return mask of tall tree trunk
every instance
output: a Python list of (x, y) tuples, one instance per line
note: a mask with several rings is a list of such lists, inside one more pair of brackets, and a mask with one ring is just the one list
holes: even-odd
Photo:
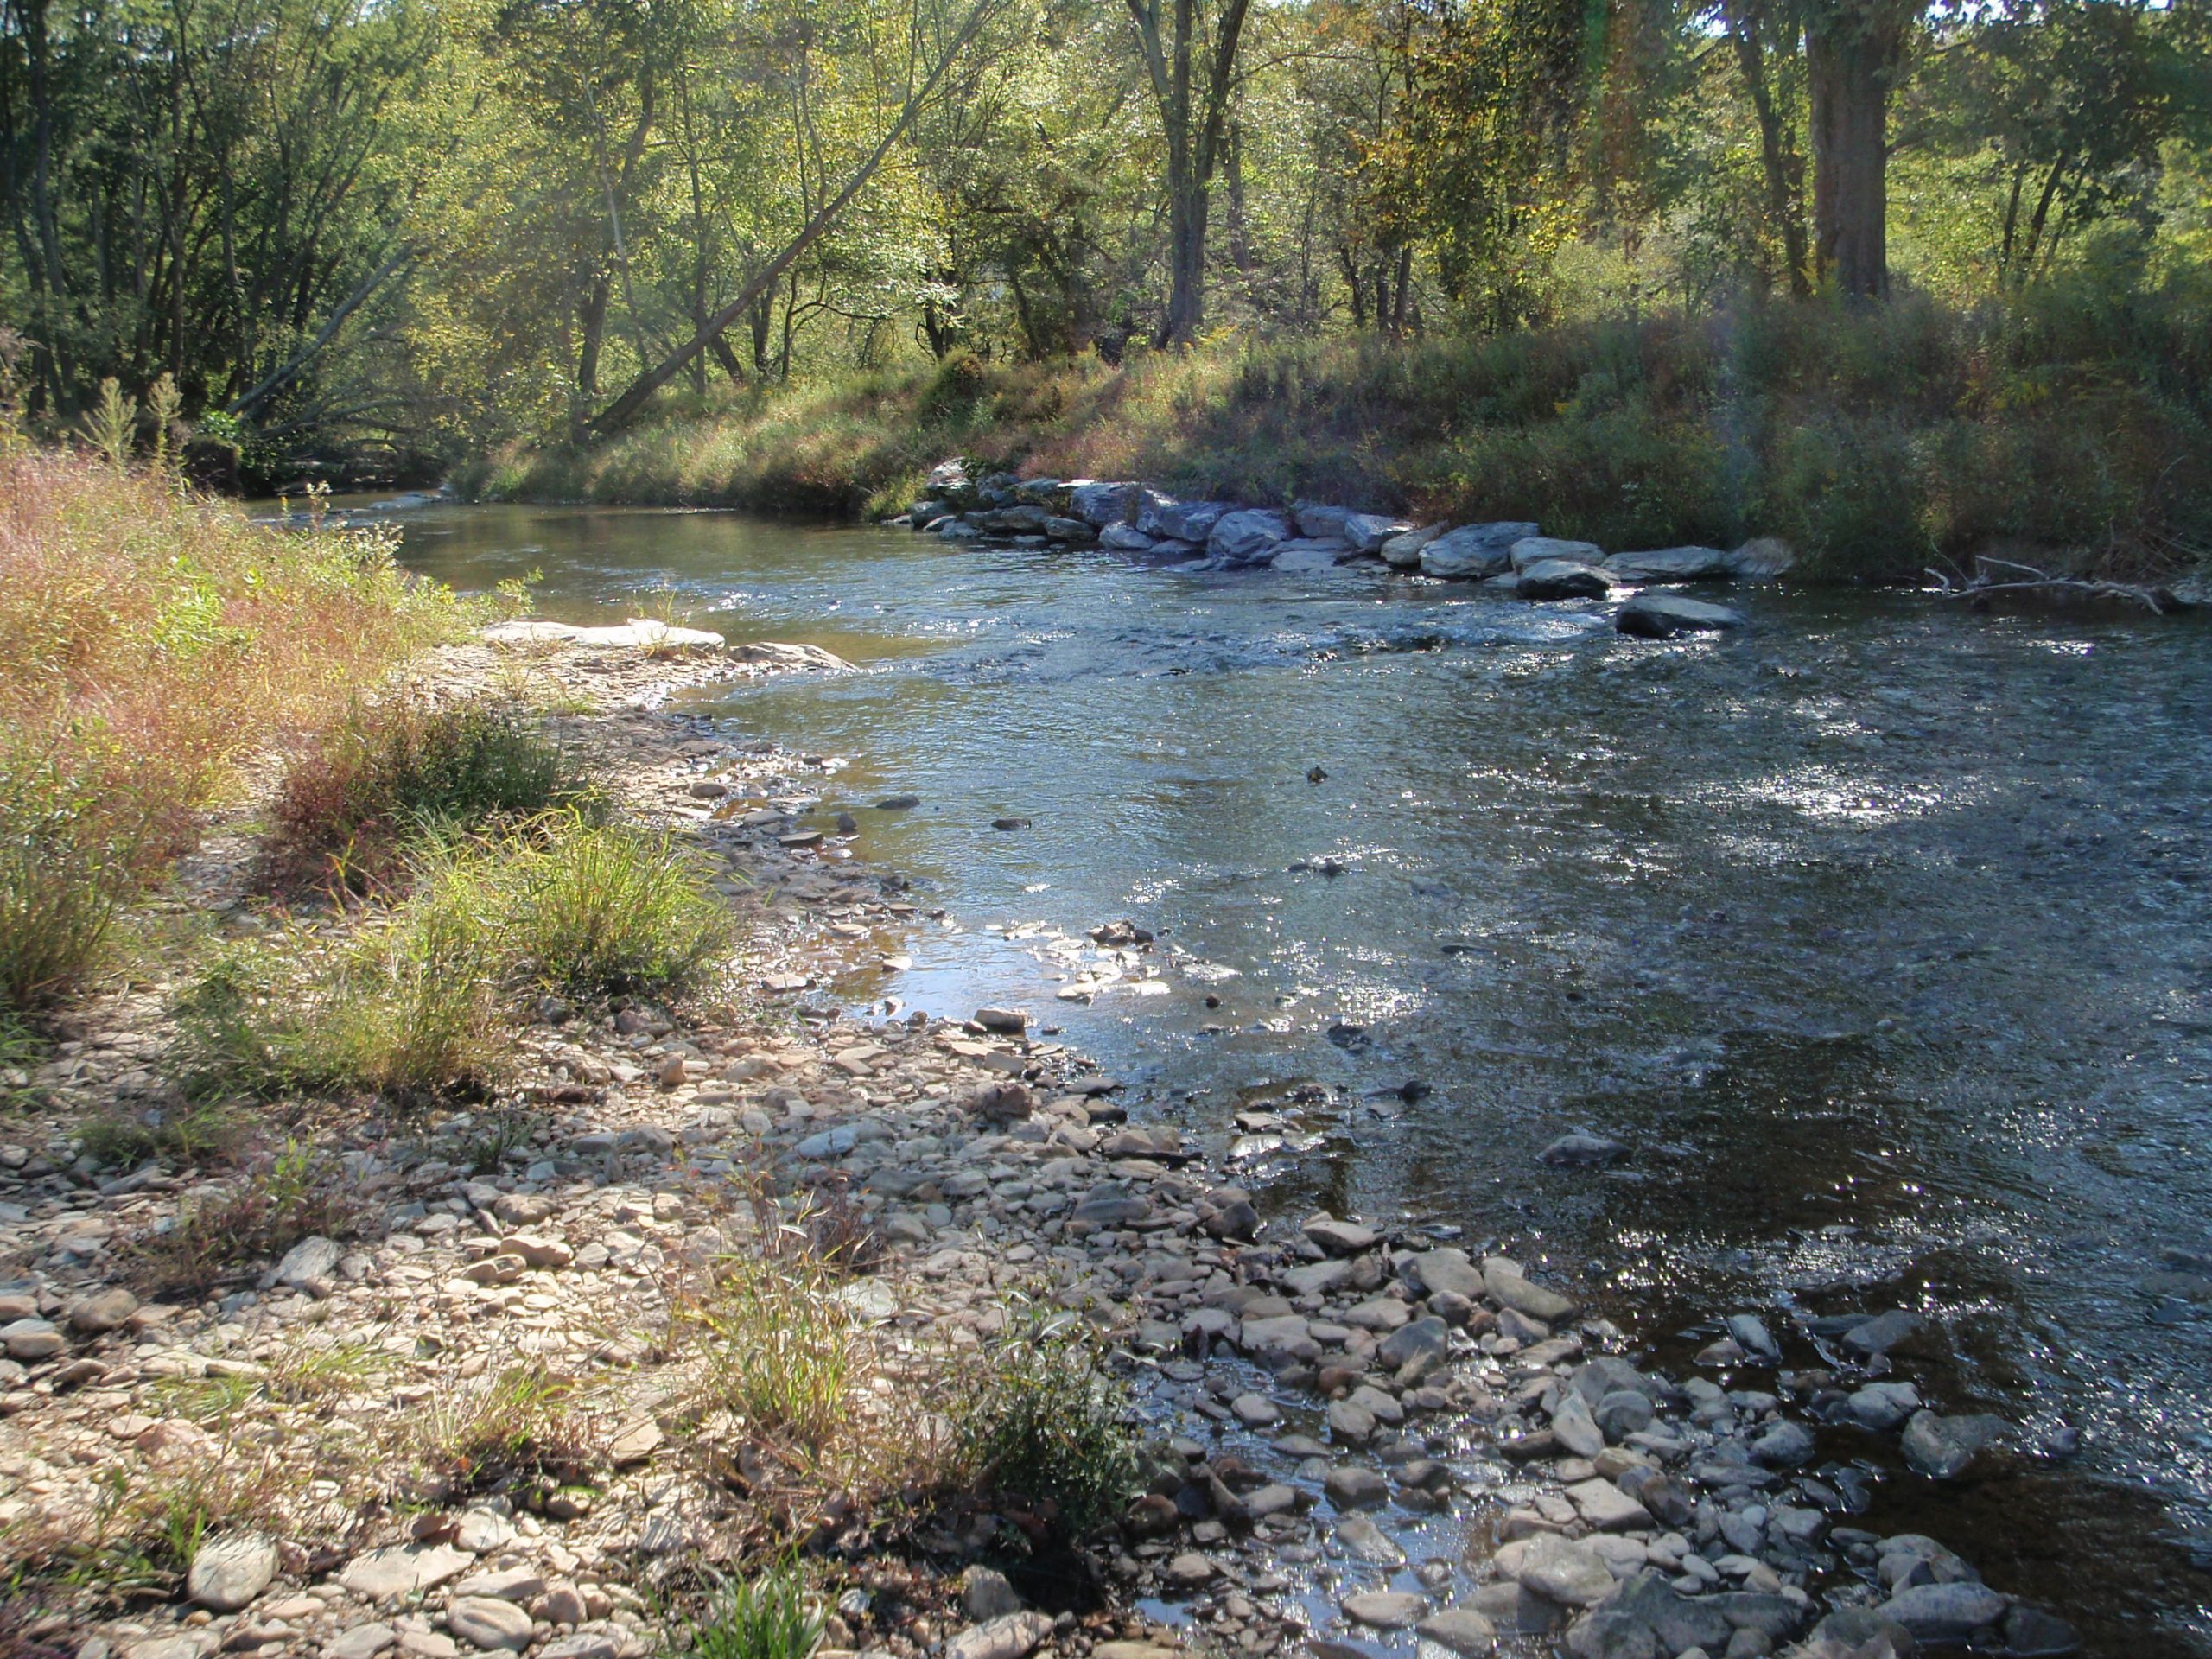
[(1738, 64), (1758, 124), (1769, 218), (1782, 239), (1789, 286), (1793, 297), (1803, 299), (1812, 292), (1803, 214), (1802, 162), (1790, 142), (1767, 77), (1762, 10), (1757, 0), (1733, 0), (1727, 20)]
[(1192, 176), (1188, 170), (1171, 185), (1170, 219), (1170, 290), (1167, 308), (1155, 344), (1162, 347), (1186, 348), (1195, 342), (1202, 328), (1204, 317), (1205, 244), (1208, 211), (1207, 186)]
[(587, 407), (598, 397), (598, 374), (610, 288), (608, 274), (602, 269), (594, 272), (579, 315), (581, 334), (577, 375), (580, 400)]
[(1807, 44), (1815, 163), (1815, 255), (1821, 276), (1832, 275), (1841, 293), (1853, 299), (1880, 299), (1889, 295), (1885, 231), (1888, 100), (1904, 43), (1904, 21), (1893, 0), (1827, 0), (1808, 22)]
[(1127, 0), (1166, 139), (1169, 218), (1169, 300), (1155, 341), (1160, 347), (1186, 348), (1195, 341), (1203, 325), (1209, 193), (1224, 141), (1225, 122), (1235, 85), (1236, 58), (1249, 0), (1224, 0), (1213, 32), (1210, 62), (1193, 66), (1198, 31), (1197, 0), (1172, 0), (1172, 16), (1162, 18), (1160, 0)]

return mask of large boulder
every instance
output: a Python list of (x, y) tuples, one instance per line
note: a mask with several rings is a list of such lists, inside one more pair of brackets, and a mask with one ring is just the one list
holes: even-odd
[(1604, 569), (1618, 580), (1624, 582), (1662, 583), (1731, 580), (1735, 574), (1732, 555), (1720, 550), (1693, 545), (1665, 549), (1616, 554), (1604, 560)]
[(1312, 505), (1303, 505), (1294, 508), (1289, 515), (1297, 534), (1306, 537), (1325, 540), (1344, 540), (1344, 528), (1353, 510), (1339, 506)]
[(2004, 1439), (2011, 1427), (2005, 1420), (1990, 1414), (1942, 1415), (1924, 1409), (1910, 1418), (1902, 1439), (1902, 1448), (1907, 1462), (1916, 1471), (1939, 1479), (1953, 1478), (1964, 1472), (1981, 1452)]
[(1732, 551), (1729, 556), (1732, 575), (1739, 581), (1772, 581), (1787, 573), (1796, 563), (1796, 555), (1789, 544), (1777, 537), (1767, 537), (1751, 539)]
[(1625, 635), (1649, 639), (1669, 639), (1689, 632), (1730, 631), (1743, 628), (1748, 620), (1743, 613), (1729, 607), (1675, 595), (1643, 594), (1630, 599), (1616, 616), (1616, 630)]
[(1518, 571), (1517, 595), (1535, 601), (1605, 597), (1611, 590), (1609, 578), (1590, 564), (1560, 559), (1545, 559)]
[(1137, 515), (1136, 528), (1160, 538), (1205, 543), (1216, 526), (1236, 512), (1231, 504), (1212, 501), (1184, 502), (1148, 493)]
[(1475, 579), (1500, 574), (1510, 568), (1510, 550), (1516, 542), (1534, 536), (1538, 526), (1531, 523), (1512, 521), (1465, 525), (1443, 533), (1420, 550), (1419, 566), (1424, 575), (1451, 579)]
[(1281, 545), (1290, 538), (1290, 530), (1282, 515), (1265, 509), (1245, 509), (1225, 513), (1212, 524), (1206, 543), (1209, 552), (1232, 563), (1247, 564), (1266, 563), (1271, 560)]
[(1357, 553), (1363, 556), (1375, 556), (1380, 553), (1385, 544), (1398, 536), (1411, 531), (1414, 528), (1405, 521), (1380, 515), (1354, 512), (1345, 518), (1338, 534)]
[(1069, 486), (1071, 513), (1096, 529), (1131, 522), (1135, 516), (1140, 491), (1135, 484), (1077, 480)]
[(1106, 524), (1099, 532), (1099, 545), (1109, 550), (1141, 552), (1152, 550), (1157, 544), (1156, 539), (1127, 524), (1116, 521)]
[(1964, 1643), (1977, 1631), (1998, 1624), (2005, 1617), (2010, 1604), (2007, 1597), (1978, 1582), (1961, 1581), (1946, 1584), (1923, 1584), (1905, 1589), (1873, 1610), (1880, 1618), (1905, 1628), (1922, 1643), (1945, 1645)]
[(1448, 531), (1449, 524), (1440, 522), (1402, 531), (1387, 537), (1377, 550), (1384, 563), (1396, 569), (1419, 568), (1423, 550)]
[(1605, 554), (1595, 543), (1542, 536), (1531, 533), (1513, 541), (1508, 552), (1510, 567), (1516, 573), (1524, 573), (1535, 565), (1554, 561), (1594, 567), (1604, 564)]

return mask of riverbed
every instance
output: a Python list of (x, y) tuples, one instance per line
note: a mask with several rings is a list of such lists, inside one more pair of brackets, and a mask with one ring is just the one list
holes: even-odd
[[(1236, 1147), (1273, 1214), (1356, 1213), (1497, 1239), (1574, 1277), (1634, 1337), (1680, 1361), (1734, 1311), (1799, 1317), (1908, 1305), (1941, 1321), (1946, 1354), (1903, 1365), (1946, 1410), (1993, 1409), (2020, 1425), (2024, 1455), (1968, 1484), (1941, 1487), (1878, 1465), (1870, 1527), (1926, 1531), (2081, 1624), (2092, 1651), (2212, 1649), (2212, 1306), (2190, 1298), (2212, 1255), (2212, 642), (2199, 622), (2059, 613), (1991, 616), (1910, 595), (1744, 589), (1745, 635), (1661, 645), (1615, 636), (1599, 603), (1535, 606), (1380, 571), (1178, 575), (1098, 553), (949, 547), (898, 531), (770, 526), (721, 514), (434, 505), (402, 512), (408, 564), (467, 588), (537, 571), (542, 613), (573, 622), (667, 613), (743, 639), (802, 640), (834, 650), (857, 670), (716, 690), (703, 707), (734, 728), (833, 760), (818, 826), (912, 877), (926, 912), (893, 973), (866, 962), (834, 989), (848, 1002), (963, 1014), (987, 1002), (1025, 1006), (1192, 1132), (1233, 1135), (1239, 1109), (1274, 1115)], [(1143, 964), (1080, 1001), (1058, 995), (1096, 955), (1084, 932), (1122, 918), (1156, 936)], [(1539, 1154), (1577, 1129), (1630, 1148), (1611, 1169), (1547, 1166)]]

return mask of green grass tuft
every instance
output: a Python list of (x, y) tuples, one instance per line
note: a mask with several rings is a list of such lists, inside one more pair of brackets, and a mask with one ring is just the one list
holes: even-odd
[(435, 707), (399, 697), (371, 706), (356, 702), (288, 768), (263, 846), (260, 874), (265, 887), (283, 893), (330, 887), (361, 894), (397, 880), (413, 844), (422, 838), (526, 818), (588, 796), (585, 783), (560, 747), (514, 708), (480, 700)]
[(703, 1614), (688, 1626), (686, 1650), (696, 1659), (809, 1659), (822, 1642), (826, 1621), (818, 1605), (810, 1605), (804, 1580), (795, 1567), (785, 1567), (769, 1571), (753, 1580), (728, 1580), (718, 1587)]
[(977, 1489), (1035, 1516), (1050, 1533), (1075, 1542), (1117, 1516), (1137, 1491), (1138, 1463), (1125, 1392), (1103, 1370), (1086, 1330), (1073, 1315), (1025, 1321), (995, 1347), (957, 1414), (962, 1449)]

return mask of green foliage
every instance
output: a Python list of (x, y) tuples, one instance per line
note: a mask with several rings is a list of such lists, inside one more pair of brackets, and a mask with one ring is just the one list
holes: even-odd
[(373, 704), (355, 703), (287, 768), (262, 850), (261, 879), (278, 892), (327, 887), (362, 893), (395, 880), (410, 849), (424, 836), (471, 830), (503, 820), (518, 820), (586, 797), (586, 785), (568, 756), (517, 709), (480, 700), (431, 707), (404, 696)]
[(544, 988), (589, 995), (680, 991), (699, 983), (734, 952), (738, 937), (730, 909), (707, 886), (707, 868), (700, 855), (666, 834), (569, 815), (551, 823), (549, 834), (518, 843), (511, 853), (486, 869), (499, 938), (514, 973)]
[(862, 1331), (848, 1307), (831, 1294), (839, 1280), (835, 1264), (806, 1254), (778, 1256), (728, 1255), (714, 1262), (706, 1287), (677, 1304), (676, 1322), (696, 1341), (698, 1369), (686, 1408), (696, 1420), (717, 1412), (735, 1413), (751, 1434), (775, 1437), (817, 1452), (852, 1425), (852, 1390), (862, 1362)]
[(1138, 1464), (1124, 1391), (1103, 1370), (1088, 1332), (1072, 1315), (1031, 1319), (996, 1344), (957, 1412), (961, 1446), (980, 1491), (1027, 1507), (1064, 1541), (1077, 1541), (1118, 1515), (1137, 1489)]
[(179, 998), (175, 1064), (195, 1096), (375, 1093), (404, 1103), (481, 1090), (501, 1074), (500, 1012), (511, 998), (548, 988), (588, 995), (639, 990), (678, 995), (709, 982), (738, 945), (733, 914), (706, 884), (703, 865), (667, 836), (568, 811), (538, 817), (514, 832), (426, 843), (414, 856), (400, 898), (371, 910), (334, 942), (305, 928), (232, 946)]
[(533, 1478), (550, 1487), (582, 1481), (594, 1460), (577, 1384), (550, 1373), (542, 1363), (533, 1361), (506, 1367), (483, 1384), (441, 1397), (425, 1421), (423, 1451), (431, 1469), (459, 1491), (480, 1490)]
[(70, 772), (60, 756), (33, 753), (28, 733), (0, 734), (0, 1010), (37, 1008), (67, 997), (91, 978), (101, 967), (119, 904), (130, 889), (139, 853), (137, 825), (105, 823), (91, 777)]
[(809, 1659), (822, 1642), (826, 1621), (819, 1606), (810, 1603), (804, 1580), (795, 1567), (785, 1566), (751, 1579), (732, 1579), (719, 1585), (702, 1614), (688, 1624), (685, 1650), (696, 1659)]

